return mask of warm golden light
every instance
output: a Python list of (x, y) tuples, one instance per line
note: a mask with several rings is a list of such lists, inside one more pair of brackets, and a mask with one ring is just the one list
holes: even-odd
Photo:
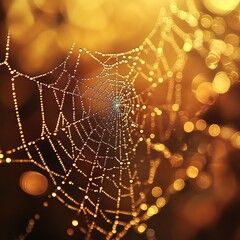
[(28, 172), (23, 173), (20, 178), (20, 185), (23, 191), (29, 194), (34, 196), (38, 196), (44, 194), (47, 190), (48, 186), (48, 182), (47, 178), (43, 175), (37, 172), (32, 171), (28, 171)]
[(76, 227), (77, 225), (78, 227), (78, 221), (76, 220), (72, 220), (72, 225)]
[(161, 152), (159, 151), (164, 151), (165, 147), (165, 145), (163, 144), (155, 144), (155, 150)]
[(185, 183), (183, 179), (176, 179), (173, 184), (173, 188), (177, 191), (181, 191), (185, 186)]
[(202, 131), (204, 131), (206, 129), (207, 125), (206, 121), (205, 121), (201, 119), (196, 122), (196, 126), (197, 130)]
[(204, 172), (203, 172), (201, 173), (200, 173), (196, 179), (197, 184), (200, 188), (205, 189), (209, 188), (211, 185), (212, 181), (210, 175)]
[(147, 211), (147, 215), (150, 217), (158, 213), (158, 208), (154, 205), (152, 205)]
[(191, 41), (187, 41), (184, 45), (184, 47), (183, 47), (186, 52), (192, 51), (191, 50), (193, 46), (192, 47), (192, 42)]
[(144, 203), (140, 205), (141, 210), (146, 211), (148, 207), (147, 204)]
[(144, 223), (142, 223), (142, 224), (138, 226), (137, 231), (140, 233), (146, 232), (145, 231), (147, 227), (148, 226)]
[(74, 230), (72, 228), (68, 228), (67, 230), (67, 234), (70, 236), (73, 236), (74, 234)]
[(235, 132), (231, 138), (231, 142), (233, 146), (239, 149), (240, 149), (240, 132), (236, 132), (236, 134)]
[(231, 33), (232, 34), (228, 34), (225, 38), (224, 40), (226, 44), (230, 44), (231, 46), (235, 47), (239, 46), (239, 41), (240, 43), (238, 35)]
[(225, 72), (221, 72), (217, 73), (214, 79), (212, 85), (213, 83), (213, 88), (216, 92), (221, 94), (225, 93), (229, 90), (231, 83), (231, 82), (228, 76)]
[(220, 60), (220, 56), (218, 52), (216, 51), (210, 51), (205, 61), (206, 65), (211, 69), (213, 70), (217, 68), (218, 66), (218, 64)]
[(169, 158), (170, 162), (173, 167), (177, 167), (181, 166), (183, 162), (183, 158), (181, 154), (176, 154), (178, 153), (174, 154)]
[(161, 197), (157, 199), (156, 204), (158, 208), (161, 208), (165, 206), (166, 204), (167, 203), (165, 198)]
[[(172, 207), (177, 208), (181, 220), (186, 210), (192, 222), (170, 221), (175, 237), (190, 238), (201, 232), (200, 225), (194, 225), (194, 219), (200, 216), (199, 222), (210, 215), (203, 205), (210, 200), (214, 203), (208, 209), (225, 209), (222, 200), (236, 192), (234, 185), (237, 166), (235, 159), (240, 147), (238, 98), (239, 93), (240, 23), (240, 0), (203, 0), (202, 4), (198, 0), (176, 1), (136, 0), (123, 2), (104, 0), (63, 0), (59, 2), (43, 0), (3, 0), (3, 11), (6, 16), (2, 23), (3, 28), (10, 30), (4, 48), (5, 52), (0, 61), (0, 73), (4, 72), (0, 100), (1, 109), (10, 113), (10, 118), (3, 116), (3, 143), (0, 150), (0, 163), (8, 168), (19, 163), (33, 164), (48, 176), (32, 171), (23, 172), (20, 179), (20, 186), (24, 192), (33, 196), (40, 196), (50, 192), (41, 207), (48, 211), (53, 202), (59, 201), (64, 207), (77, 213), (70, 218), (64, 232), (70, 236), (82, 234), (83, 239), (100, 235), (107, 239), (121, 239), (132, 226), (139, 234), (149, 230), (145, 237), (155, 238), (155, 233), (144, 222), (159, 213), (169, 200), (170, 214), (160, 215), (171, 219)], [(193, 209), (186, 207), (191, 203), (193, 207), (199, 206), (199, 216), (195, 215)], [(28, 220), (31, 226), (35, 224), (36, 218)], [(52, 185), (48, 190), (48, 178)], [(26, 226), (26, 234), (31, 230)], [(181, 237), (177, 231), (182, 231)]]
[(211, 83), (209, 82), (202, 82), (198, 87), (196, 91), (196, 97), (199, 102), (205, 104), (211, 105), (215, 102), (216, 98), (218, 95), (214, 90)]
[[(20, 45), (18, 57), (16, 59), (24, 70), (29, 71), (29, 65), (32, 71), (42, 70), (47, 68), (44, 59), (47, 57), (49, 64), (56, 64), (57, 57), (61, 56), (62, 52), (68, 51), (73, 42), (77, 42), (83, 47), (90, 49), (108, 52), (113, 48), (115, 43), (122, 48), (126, 43), (133, 46), (127, 47), (127, 51), (141, 42), (138, 41), (143, 38), (148, 34), (155, 22), (160, 6), (166, 5), (167, 1), (160, 4), (154, 0), (145, 1), (141, 0), (122, 3), (117, 1), (114, 5), (111, 1), (103, 0), (96, 1), (92, 0), (73, 1), (64, 0), (59, 3), (54, 1), (38, 0), (15, 0), (11, 2), (4, 0), (4, 5), (7, 9), (7, 24), (11, 32), (12, 39)], [(146, 31), (143, 35), (141, 31)], [(137, 39), (138, 43), (133, 42)]]
[(194, 124), (191, 122), (189, 121), (185, 123), (184, 126), (184, 131), (188, 133), (192, 132), (194, 129)]
[(179, 109), (179, 105), (177, 104), (173, 104), (172, 108), (174, 112), (175, 111), (178, 111)]
[(56, 197), (57, 196), (56, 192), (53, 192), (52, 195), (52, 197)]
[(210, 124), (209, 131), (210, 136), (215, 137), (217, 137), (220, 133), (221, 129), (220, 128), (217, 124), (212, 124), (211, 126)]
[(210, 28), (212, 24), (213, 20), (211, 16), (206, 14), (202, 16), (201, 22), (202, 26), (204, 26), (206, 28)]
[(187, 176), (191, 178), (196, 178), (198, 175), (199, 171), (196, 167), (192, 166), (189, 166), (186, 171)]
[(236, 8), (240, 1), (238, 0), (204, 0), (203, 2), (206, 8), (212, 12), (212, 13), (224, 15), (228, 14)]
[(152, 191), (152, 195), (156, 198), (160, 197), (162, 194), (162, 189), (159, 187), (157, 186), (153, 188)]

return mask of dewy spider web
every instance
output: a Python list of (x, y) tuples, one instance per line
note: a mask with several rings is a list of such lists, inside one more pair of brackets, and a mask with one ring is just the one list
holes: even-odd
[[(105, 54), (98, 52), (92, 52), (86, 49), (79, 49), (77, 54), (74, 45), (65, 60), (57, 67), (46, 73), (33, 77), (21, 73), (11, 68), (8, 62), (9, 39), (8, 37), (6, 60), (0, 65), (6, 65), (12, 76), (12, 95), (22, 144), (6, 152), (2, 162), (30, 162), (40, 167), (48, 173), (55, 187), (51, 197), (56, 198), (67, 207), (77, 212), (80, 220), (80, 230), (85, 234), (86, 239), (95, 238), (118, 239), (122, 238), (129, 228), (157, 213), (167, 200), (171, 192), (169, 187), (174, 183), (180, 185), (177, 190), (181, 189), (185, 179), (169, 178), (168, 186), (163, 187), (163, 197), (159, 198), (156, 205), (150, 205), (144, 212), (140, 205), (146, 202), (146, 195), (155, 179), (161, 163), (179, 155), (182, 151), (184, 143), (168, 146), (176, 136), (177, 129), (183, 132), (180, 117), (189, 114), (181, 109), (182, 97), (182, 85), (183, 71), (186, 60), (186, 53), (193, 48), (202, 53), (209, 50), (203, 46), (203, 38), (199, 23), (201, 16), (192, 1), (186, 1), (188, 6), (188, 13), (178, 9), (174, 2), (169, 9), (163, 8), (154, 29), (139, 47), (128, 52), (116, 54)], [(35, 107), (41, 119), (39, 123), (40, 128), (35, 130), (37, 138), (33, 139), (26, 134), (26, 127), (22, 120), (22, 113), (18, 103), (21, 96), (16, 87), (22, 81), (28, 81), (36, 87), (38, 102)], [(91, 61), (99, 72), (94, 76), (82, 78), (81, 73), (81, 59), (91, 57)], [(180, 29), (182, 24), (186, 24), (185, 29), (189, 29), (189, 34)], [(75, 64), (71, 70), (73, 60)]]

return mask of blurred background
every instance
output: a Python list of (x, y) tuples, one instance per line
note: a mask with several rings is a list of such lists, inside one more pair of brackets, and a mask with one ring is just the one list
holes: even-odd
[[(240, 23), (240, 12), (239, 1), (235, 0), (222, 1), (206, 0), (201, 2), (196, 1), (197, 7), (206, 14), (201, 23), (206, 29), (206, 37), (212, 32), (226, 44), (223, 58), (214, 55), (210, 62), (210, 68), (213, 72), (209, 72), (209, 62), (196, 53), (190, 53), (184, 71), (186, 82), (183, 86), (185, 96), (184, 107), (190, 114), (204, 108), (201, 112), (203, 121), (199, 128), (206, 123), (213, 128), (208, 128), (209, 138), (203, 152), (207, 157), (198, 161), (208, 161), (204, 170), (195, 176), (194, 169), (188, 169), (188, 175), (190, 179), (182, 191), (173, 195), (161, 211), (146, 222), (128, 232), (124, 239), (171, 240), (239, 240), (240, 236), (240, 119), (240, 102), (239, 69), (240, 54), (239, 45)], [(153, 27), (157, 19), (161, 7), (169, 5), (169, 1), (145, 0), (97, 0), (62, 0), (58, 1), (36, 0), (1, 0), (0, 5), (0, 63), (4, 60), (7, 35), (9, 30), (11, 34), (10, 55), (9, 63), (14, 69), (32, 76), (49, 71), (64, 60), (74, 41), (80, 47), (107, 53), (117, 53), (129, 50), (140, 45)], [(33, 231), (27, 239), (38, 240), (63, 239), (83, 239), (82, 235), (76, 230), (77, 223), (73, 221), (75, 213), (64, 207), (61, 203), (48, 199), (48, 195), (51, 191), (51, 184), (46, 173), (31, 165), (19, 164), (6, 165), (2, 164), (0, 168), (0, 236), (1, 240), (7, 240), (19, 238), (24, 240), (24, 233)], [(11, 101), (11, 88), (3, 82), (10, 75), (5, 68), (0, 67), (0, 132), (0, 148), (7, 149), (14, 141), (18, 131), (15, 121), (15, 115)], [(21, 88), (22, 94), (20, 105), (28, 111), (35, 90), (24, 82)], [(231, 75), (231, 86), (224, 81), (223, 87), (218, 81), (220, 72), (221, 79), (228, 79), (220, 69), (211, 65), (217, 57), (226, 66), (230, 65)], [(201, 134), (193, 133), (185, 139), (190, 142), (197, 137), (200, 142), (205, 141)], [(84, 74), (87, 75), (94, 71), (86, 60)], [(192, 124), (184, 126), (188, 134)], [(150, 194), (158, 196), (157, 189)], [(234, 59), (234, 64), (226, 59)], [(35, 128), (29, 124), (30, 131)], [(183, 1), (178, 1), (181, 7)]]

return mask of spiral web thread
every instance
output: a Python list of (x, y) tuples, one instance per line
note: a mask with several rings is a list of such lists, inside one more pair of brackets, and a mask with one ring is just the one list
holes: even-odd
[[(169, 195), (168, 187), (163, 195), (161, 204), (153, 205), (144, 211), (139, 206), (146, 201), (145, 189), (155, 181), (156, 173), (162, 160), (168, 159), (175, 153), (169, 150), (167, 144), (172, 135), (172, 131), (179, 125), (179, 116), (187, 114), (181, 111), (183, 67), (186, 61), (186, 53), (194, 49), (203, 55), (209, 51), (203, 42), (202, 27), (199, 22), (201, 16), (192, 0), (186, 2), (188, 11), (179, 10), (174, 2), (169, 9), (162, 8), (157, 22), (153, 30), (140, 46), (128, 52), (116, 54), (105, 54), (98, 52), (92, 52), (86, 49), (79, 49), (77, 55), (74, 44), (66, 59), (60, 65), (46, 73), (33, 77), (21, 73), (12, 69), (8, 63), (9, 39), (8, 37), (6, 59), (1, 65), (7, 65), (12, 76), (12, 93), (22, 145), (7, 151), (2, 162), (30, 162), (40, 167), (48, 173), (55, 187), (51, 197), (56, 198), (67, 207), (77, 212), (81, 223), (80, 228), (88, 240), (93, 236), (104, 236), (108, 239), (119, 239), (123, 237), (129, 228), (157, 213), (167, 200)], [(22, 123), (21, 114), (18, 101), (21, 96), (16, 91), (16, 84), (23, 79), (27, 80), (36, 86), (39, 102), (37, 108), (41, 116), (41, 120), (38, 139), (33, 140), (28, 138), (25, 133), (26, 126)], [(85, 57), (90, 57), (100, 71), (94, 76), (81, 78), (81, 59)], [(140, 172), (141, 165), (146, 167), (147, 175)], [(182, 24), (186, 24), (185, 29), (189, 29), (189, 33), (181, 29)], [(20, 159), (16, 156), (27, 153), (27, 156)], [(71, 69), (71, 61), (75, 62), (74, 69)], [(177, 179), (172, 179), (170, 185)], [(145, 155), (142, 161), (141, 154)], [(47, 116), (51, 113), (51, 118)]]

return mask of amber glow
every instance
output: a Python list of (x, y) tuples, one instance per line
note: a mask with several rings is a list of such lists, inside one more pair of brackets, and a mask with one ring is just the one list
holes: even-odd
[(148, 216), (152, 216), (158, 213), (158, 208), (154, 205), (152, 206), (147, 210), (147, 214)]
[(74, 227), (78, 226), (78, 221), (76, 220), (72, 220), (72, 224)]
[(44, 194), (47, 190), (48, 186), (48, 181), (46, 177), (38, 172), (29, 171), (22, 174), (20, 180), (20, 185), (23, 191), (31, 195), (36, 196)]
[(141, 210), (146, 211), (148, 207), (147, 208), (147, 204), (141, 204), (140, 206)]
[(206, 129), (207, 125), (207, 123), (203, 120), (198, 120), (196, 123), (196, 128), (200, 131), (202, 131)]
[(221, 94), (225, 93), (229, 90), (231, 83), (231, 82), (228, 76), (225, 72), (221, 72), (217, 73), (213, 81), (213, 86), (214, 90), (218, 93), (222, 93)]
[(158, 208), (161, 208), (165, 206), (166, 202), (166, 200), (162, 197), (161, 197), (157, 199), (156, 204)]
[(152, 195), (157, 198), (160, 197), (162, 193), (162, 189), (159, 187), (154, 187), (152, 190)]
[[(48, 69), (45, 64), (46, 55), (50, 65), (56, 64), (58, 58), (63, 52), (67, 53), (73, 42), (77, 43), (81, 46), (90, 49), (106, 52), (110, 52), (114, 47), (114, 43), (119, 43), (119, 50), (123, 49), (128, 50), (137, 46), (140, 42), (151, 29), (157, 17), (160, 3), (153, 0), (147, 1), (143, 0), (137, 1), (135, 0), (130, 3), (125, 3), (117, 2), (112, 5), (112, 1), (104, 0), (96, 1), (92, 0), (72, 1), (64, 0), (59, 3), (51, 2), (43, 0), (14, 0), (10, 5), (8, 1), (5, 1), (7, 10), (7, 24), (11, 31), (12, 40), (23, 46), (19, 51), (18, 60), (21, 67), (27, 71), (31, 70), (25, 66), (30, 64), (32, 71), (37, 71), (43, 69)], [(169, 3), (167, 1), (163, 1), (161, 5)], [(138, 38), (137, 42), (132, 40)], [(36, 13), (41, 11), (41, 15)]]
[(197, 168), (193, 166), (189, 166), (186, 171), (187, 175), (191, 178), (196, 178), (198, 176), (198, 172), (199, 172)]
[(220, 127), (216, 124), (212, 124), (209, 128), (209, 134), (214, 137), (218, 136), (220, 133)]
[(74, 234), (74, 230), (72, 228), (68, 228), (67, 230), (67, 234), (70, 236), (73, 236)]
[(215, 101), (217, 97), (217, 93), (214, 90), (211, 83), (209, 82), (204, 82), (199, 85), (196, 91), (196, 97), (198, 101), (204, 104), (207, 104), (212, 105)]
[(173, 155), (172, 155), (169, 160), (170, 160), (170, 162), (173, 167), (177, 167), (181, 166), (184, 160), (183, 159), (182, 155), (177, 153)]
[(206, 189), (210, 187), (212, 182), (211, 176), (207, 173), (202, 172), (204, 173), (199, 174), (196, 180), (198, 186), (203, 189)]
[(173, 186), (176, 191), (180, 191), (184, 188), (185, 184), (185, 183), (183, 179), (178, 179), (174, 181)]
[(235, 132), (231, 138), (231, 141), (233, 146), (240, 149), (240, 132), (236, 132), (236, 134)]
[(187, 121), (184, 125), (184, 128), (185, 132), (189, 133), (193, 131), (194, 129), (194, 124), (193, 123), (188, 121), (188, 123)]
[[(239, 79), (240, 73), (240, 9), (239, 0), (202, 0), (173, 1), (141, 0), (124, 1), (101, 0), (64, 0), (58, 1), (36, 0), (3, 0), (0, 9), (3, 13), (0, 23), (2, 31), (0, 61), (0, 113), (1, 117), (0, 156), (1, 176), (5, 181), (9, 168), (14, 174), (26, 167), (20, 178), (20, 187), (27, 194), (44, 198), (40, 204), (45, 213), (52, 216), (42, 222), (54, 232), (57, 228), (56, 240), (72, 236), (82, 239), (123, 239), (138, 239), (141, 233), (150, 240), (159, 239), (201, 239), (202, 231), (206, 232), (210, 229), (212, 235), (219, 232), (219, 225), (231, 229), (231, 237), (238, 239), (239, 231), (231, 226), (236, 226), (234, 213), (229, 213), (233, 224), (225, 220), (226, 209), (238, 200), (239, 187), (240, 109)], [(28, 202), (20, 207), (2, 199), (6, 216), (2, 217), (7, 224), (13, 214), (14, 209), (28, 209)], [(28, 212), (29, 220), (21, 235), (14, 233), (19, 239), (26, 238), (34, 229), (35, 222), (40, 218)], [(42, 230), (36, 226), (36, 236)], [(12, 182), (6, 181), (3, 190)], [(16, 222), (20, 221), (16, 210)], [(54, 225), (66, 226), (61, 229)], [(10, 198), (16, 194), (11, 193)]]
[(204, 5), (212, 12), (218, 14), (224, 15), (228, 14), (236, 8), (240, 1), (238, 0), (227, 0), (229, 1), (221, 0), (204, 0)]
[(143, 223), (144, 224), (139, 225), (137, 229), (139, 233), (141, 233), (145, 232), (145, 231), (147, 227), (147, 225)]

